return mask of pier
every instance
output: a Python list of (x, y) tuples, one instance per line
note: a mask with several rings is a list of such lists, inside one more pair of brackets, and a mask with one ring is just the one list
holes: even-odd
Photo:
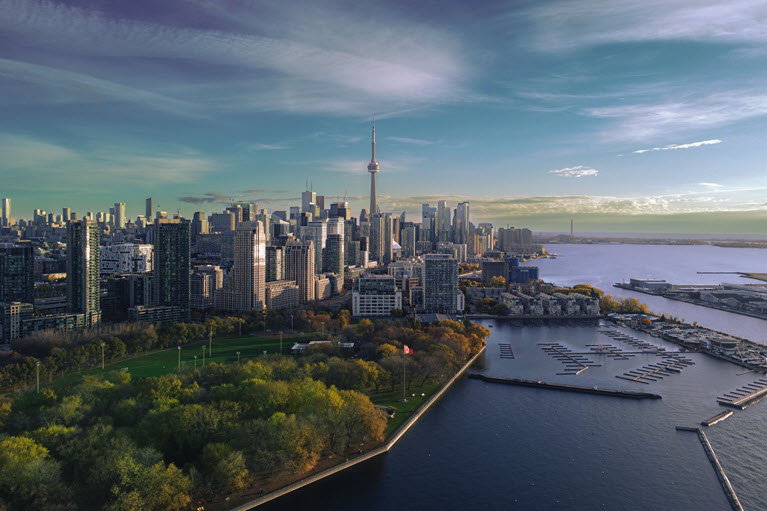
[(583, 354), (577, 354), (573, 352), (559, 343), (538, 343), (542, 350), (552, 357), (557, 359), (565, 365), (565, 372), (557, 373), (557, 375), (578, 375), (592, 366), (597, 367), (599, 366)]
[(516, 379), (512, 378), (492, 377), (480, 374), (473, 373), (469, 373), (468, 378), (481, 380), (490, 383), (494, 383), (530, 387), (542, 389), (566, 391), (633, 399), (637, 400), (642, 399), (662, 399), (661, 395), (651, 393), (606, 389), (602, 389), (595, 387), (578, 386), (565, 384), (551, 383), (533, 380)]
[(500, 354), (500, 358), (505, 359), (514, 359), (515, 357), (512, 349), (511, 344), (507, 343), (499, 344)]
[(709, 459), (725, 494), (730, 504), (733, 511), (744, 511), (742, 506), (734, 490), (709, 441), (705, 433), (700, 429), (681, 426), (676, 426), (677, 431), (693, 432), (697, 433), (699, 439), (704, 448), (706, 455)]
[(763, 378), (718, 397), (717, 400), (720, 405), (743, 410), (749, 406), (758, 402), (767, 397), (767, 379)]
[(683, 357), (667, 357), (670, 359), (654, 364), (650, 364), (638, 369), (625, 372), (623, 375), (615, 375), (616, 378), (639, 383), (648, 384), (662, 379), (667, 376), (678, 374), (686, 367), (695, 363), (691, 360)]
[(702, 421), (701, 425), (708, 427), (712, 426), (729, 418), (734, 412), (731, 410), (727, 410), (727, 411), (720, 413), (709, 419)]

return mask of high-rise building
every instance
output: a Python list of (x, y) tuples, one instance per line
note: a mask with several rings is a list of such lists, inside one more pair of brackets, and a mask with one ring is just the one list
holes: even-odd
[(370, 201), (370, 207), (369, 214), (372, 215), (378, 212), (378, 209), (376, 195), (376, 175), (379, 171), (379, 165), (376, 161), (375, 156), (375, 148), (376, 144), (375, 137), (375, 121), (373, 121), (372, 136), (372, 153), (371, 160), (367, 167), (368, 171), (371, 176)]
[(422, 218), (420, 231), (421, 239), (418, 241), (426, 241), (435, 242), (437, 233), (437, 208), (431, 207), (427, 202), (422, 205)]
[[(303, 241), (314, 240), (315, 269), (317, 273), (322, 273), (323, 263), (322, 255), (326, 245), (328, 226), (327, 220), (313, 220), (308, 223), (306, 227), (302, 229), (302, 234), (301, 238)], [(293, 280), (292, 278), (288, 278), (288, 280)]]
[(263, 310), (265, 303), (266, 264), (266, 244), (264, 228), (261, 222), (240, 222), (236, 228), (234, 240), (234, 263), (232, 269), (226, 276), (223, 287), (215, 293), (215, 308), (223, 310), (241, 312), (245, 312), (253, 310)]
[(195, 267), (192, 273), (190, 279), (191, 308), (197, 310), (204, 310), (213, 307), (215, 292), (223, 286), (223, 271), (219, 266), (213, 265), (203, 265)]
[(154, 208), (153, 199), (154, 198), (150, 197), (145, 199), (145, 216), (147, 223), (152, 223), (154, 216)]
[(337, 277), (339, 282), (343, 283), (344, 273), (344, 252), (345, 250), (343, 234), (328, 234), (327, 238), (325, 261), (325, 270), (334, 273)]
[(271, 218), (266, 209), (261, 209), (259, 213), (254, 213), (254, 221), (261, 222), (264, 228), (265, 237), (267, 241), (270, 239), (271, 225), (270, 227), (271, 221), (270, 223)]
[(243, 215), (244, 211), (241, 205), (232, 205), (225, 210), (234, 214), (235, 220), (235, 225), (243, 221)]
[(114, 224), (115, 228), (120, 229), (124, 229), (126, 225), (126, 214), (125, 203), (115, 203), (114, 206), (115, 217), (114, 218)]
[(459, 244), (465, 244), (469, 243), (470, 225), (470, 206), (469, 201), (458, 203), (453, 220), (454, 226), (454, 235), (453, 242)]
[(155, 306), (177, 307), (181, 316), (189, 317), (190, 301), (190, 224), (183, 222), (179, 219), (158, 219), (154, 228), (154, 276), (152, 286)]
[(101, 320), (100, 291), (100, 229), (97, 223), (89, 220), (70, 221), (67, 226), (67, 304), (70, 312), (85, 315), (85, 326), (90, 327), (100, 324)]
[(26, 243), (0, 243), (0, 302), (13, 302), (34, 303), (34, 255), (32, 244)]
[(2, 216), (0, 219), (0, 225), (5, 227), (10, 226), (11, 220), (11, 198), (2, 198)]
[(226, 211), (222, 213), (214, 213), (209, 217), (210, 225), (210, 232), (223, 232), (234, 231), (236, 224), (236, 214), (230, 211)]
[(205, 234), (209, 234), (210, 230), (209, 222), (207, 220), (204, 212), (195, 212), (191, 224), (191, 242), (194, 246), (198, 243), (200, 235)]
[(316, 192), (309, 190), (302, 192), (302, 201), (301, 212), (305, 213), (309, 212), (313, 214), (316, 206)]
[[(257, 213), (257, 207), (255, 203), (241, 203), (237, 204), (242, 208), (242, 213), (243, 219), (241, 220), (246, 222), (259, 220), (255, 217)], [(268, 226), (264, 223), (264, 227), (268, 232)]]
[(300, 243), (294, 243), (286, 245), (285, 250), (285, 280), (295, 281), (299, 288), (299, 298), (302, 303), (314, 300), (315, 296), (315, 288), (314, 284), (315, 276), (315, 259), (314, 252), (315, 250), (313, 240)]
[(436, 241), (441, 242), (450, 241), (451, 221), (451, 210), (447, 205), (447, 201), (443, 200), (439, 200), (437, 208), (437, 237)]
[(425, 254), (424, 259), (424, 308), (427, 313), (452, 314), (456, 313), (459, 301), (458, 296), (458, 260), (447, 254)]
[(100, 249), (100, 272), (103, 274), (117, 275), (131, 273), (144, 273), (152, 271), (152, 261), (153, 249), (152, 245), (147, 244), (119, 243), (105, 246)]
[(329, 218), (341, 218), (344, 220), (351, 220), (351, 210), (348, 203), (344, 201), (340, 202), (331, 203), (330, 208), (329, 214)]
[(384, 215), (377, 213), (370, 216), (370, 225), (369, 248), (368, 246), (370, 260), (376, 260), (380, 266), (384, 264), (385, 222)]
[(66, 207), (62, 208), (62, 222), (66, 223), (70, 221), (71, 219), (71, 210), (69, 207)]
[(281, 246), (266, 246), (266, 282), (280, 281), (284, 279), (284, 267), (285, 247)]

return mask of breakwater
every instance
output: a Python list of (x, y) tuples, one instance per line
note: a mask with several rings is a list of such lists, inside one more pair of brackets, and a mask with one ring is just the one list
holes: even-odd
[(396, 431), (384, 445), (360, 455), (354, 458), (312, 475), (270, 493), (230, 509), (230, 511), (247, 511), (307, 486), (387, 452), (393, 448), (399, 440), (418, 420), (469, 368), (487, 350), (484, 345), (479, 352), (475, 355), (446, 382)]
[(480, 374), (471, 373), (467, 376), (472, 379), (478, 379), (490, 383), (495, 383), (530, 387), (542, 389), (566, 391), (608, 396), (632, 399), (660, 399), (663, 397), (657, 394), (621, 390), (603, 389), (595, 387), (578, 386), (572, 385), (545, 382), (534, 380), (528, 380), (511, 378), (491, 377)]
[(731, 484), (712, 447), (705, 433), (699, 428), (694, 428), (681, 426), (677, 426), (676, 431), (696, 432), (706, 454), (710, 461), (725, 494), (731, 506), (734, 511), (744, 511), (742, 506)]

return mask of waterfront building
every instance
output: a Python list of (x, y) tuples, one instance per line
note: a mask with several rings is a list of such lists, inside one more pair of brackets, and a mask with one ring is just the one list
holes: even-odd
[(245, 312), (253, 310), (263, 310), (265, 299), (266, 267), (266, 244), (264, 228), (260, 221), (239, 223), (235, 232), (234, 247), (234, 265), (225, 278), (223, 287), (215, 292), (215, 308), (222, 310), (240, 312)]
[(85, 326), (90, 327), (99, 325), (101, 321), (100, 294), (100, 229), (97, 223), (89, 220), (70, 221), (67, 226), (67, 300), (68, 310), (72, 313), (84, 315)]
[(314, 282), (315, 270), (314, 241), (307, 241), (305, 242), (292, 242), (285, 246), (285, 280), (290, 280), (295, 282), (299, 288), (299, 298), (301, 303), (314, 300), (315, 298), (315, 287)]
[(13, 302), (34, 303), (34, 254), (32, 245), (26, 241), (21, 243), (0, 243), (0, 302)]
[(190, 225), (178, 219), (158, 219), (155, 226), (154, 241), (154, 253), (153, 306), (179, 307), (179, 317), (184, 317), (185, 321), (189, 321), (190, 301)]
[(463, 295), (458, 289), (458, 260), (447, 254), (425, 254), (424, 259), (424, 309), (426, 313), (453, 314), (463, 309)]
[(353, 316), (390, 316), (393, 309), (402, 309), (402, 293), (396, 286), (395, 278), (390, 275), (363, 275), (357, 279), (353, 287), (352, 300)]

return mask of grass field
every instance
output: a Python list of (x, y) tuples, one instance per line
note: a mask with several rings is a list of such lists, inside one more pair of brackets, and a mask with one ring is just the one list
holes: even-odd
[[(237, 352), (240, 352), (240, 362), (268, 353), (280, 353), (280, 335), (256, 335), (233, 336), (216, 338), (212, 339), (212, 358), (208, 351), (208, 341), (198, 341), (181, 346), (180, 355), (181, 368), (194, 367), (195, 363), (194, 355), (197, 355), (196, 367), (202, 367), (203, 351), (201, 347), (205, 346), (205, 363), (213, 362), (224, 363), (237, 361)], [(76, 381), (83, 375), (94, 375), (112, 371), (126, 369), (135, 378), (140, 378), (163, 375), (176, 370), (179, 366), (179, 350), (175, 348), (157, 351), (107, 364), (103, 370), (99, 367), (87, 369), (77, 373), (71, 373), (63, 377), (63, 382), (70, 383)], [(289, 354), (293, 344), (304, 338), (297, 335), (283, 336), (282, 349), (283, 354)]]
[(422, 386), (413, 385), (411, 391), (406, 393), (407, 402), (402, 402), (402, 390), (401, 386), (393, 392), (389, 391), (369, 392), (368, 394), (372, 402), (376, 405), (391, 407), (396, 410), (394, 418), (388, 420), (387, 427), (385, 433), (387, 438), (394, 432), (439, 388), (441, 384), (435, 384), (429, 383)]

